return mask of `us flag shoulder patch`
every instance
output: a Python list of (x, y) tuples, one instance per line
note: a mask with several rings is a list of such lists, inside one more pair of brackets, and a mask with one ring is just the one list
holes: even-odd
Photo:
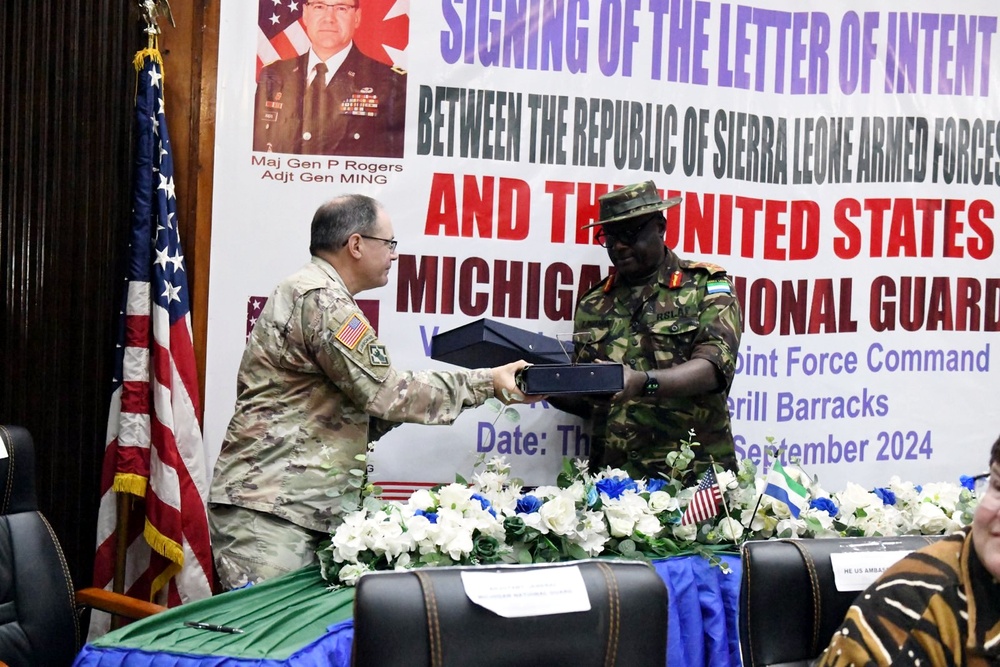
[(335, 337), (350, 350), (354, 350), (360, 340), (370, 329), (369, 325), (357, 314), (353, 314), (349, 320), (343, 324)]
[(720, 293), (731, 294), (731, 290), (728, 282), (724, 280), (711, 280), (706, 283), (707, 294), (718, 294)]

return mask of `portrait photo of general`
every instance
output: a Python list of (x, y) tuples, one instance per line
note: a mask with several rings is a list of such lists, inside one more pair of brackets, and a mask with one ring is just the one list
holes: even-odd
[(253, 151), (280, 153), (398, 158), (403, 156), (407, 75), (403, 65), (408, 38), (407, 4), (396, 0), (259, 0), (257, 70), (253, 131)]

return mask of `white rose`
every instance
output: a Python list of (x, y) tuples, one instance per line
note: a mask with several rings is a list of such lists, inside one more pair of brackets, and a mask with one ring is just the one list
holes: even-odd
[(727, 517), (720, 520), (718, 524), (718, 530), (719, 532), (725, 540), (735, 542), (743, 535), (744, 528), (737, 520)]
[(408, 503), (412, 508), (427, 511), (435, 506), (435, 500), (431, 493), (426, 489), (422, 489), (412, 493), (408, 501)]
[(651, 516), (646, 501), (640, 496), (631, 491), (623, 494), (618, 499), (605, 499), (603, 507), (613, 537), (626, 537), (632, 534), (636, 529), (636, 525), (645, 516)]
[(836, 495), (836, 503), (843, 514), (852, 515), (860, 508), (867, 508), (874, 505), (883, 505), (882, 500), (876, 495), (866, 490), (862, 487), (850, 481), (844, 491)]
[(728, 470), (722, 470), (717, 473), (717, 480), (721, 490), (729, 489), (730, 485), (734, 485), (736, 481), (736, 477), (734, 473)]
[(439, 506), (440, 510), (450, 509), (463, 512), (474, 503), (481, 506), (478, 500), (471, 500), (472, 491), (467, 487), (456, 483), (452, 483), (442, 488), (438, 492)]
[(678, 500), (665, 491), (655, 491), (650, 494), (648, 503), (650, 510), (656, 513), (669, 512), (677, 510), (679, 506)]
[(577, 524), (576, 506), (571, 498), (565, 495), (559, 495), (544, 502), (538, 512), (541, 521), (550, 531), (560, 535), (569, 535), (574, 531)]
[(949, 533), (959, 529), (961, 526), (956, 522), (941, 508), (934, 504), (929, 502), (923, 502), (916, 505), (916, 510), (913, 515), (913, 524), (920, 530), (921, 534), (932, 535)]

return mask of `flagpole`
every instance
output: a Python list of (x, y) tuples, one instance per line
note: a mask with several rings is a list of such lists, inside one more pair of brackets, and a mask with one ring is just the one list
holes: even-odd
[[(725, 493), (720, 484), (720, 499), (727, 518), (728, 519), (732, 520), (725, 498)], [(711, 469), (716, 479), (716, 483), (718, 484), (719, 476), (716, 463), (713, 456), (709, 456)], [(738, 542), (734, 540), (735, 545), (739, 546)]]
[[(753, 511), (750, 516), (750, 520), (749, 524), (743, 526), (744, 528), (745, 534), (750, 531), (750, 525), (755, 517), (758, 510), (761, 504), (763, 493), (758, 494), (757, 502), (755, 506)], [(756, 479), (755, 482), (756, 485)]]
[[(753, 511), (750, 516), (749, 524), (743, 526), (745, 532), (750, 531), (750, 526), (761, 504), (764, 493), (762, 492), (758, 494), (757, 501)], [(776, 457), (779, 453), (777, 448), (773, 448), (771, 454)], [(755, 486), (756, 484), (756, 478), (755, 480)]]

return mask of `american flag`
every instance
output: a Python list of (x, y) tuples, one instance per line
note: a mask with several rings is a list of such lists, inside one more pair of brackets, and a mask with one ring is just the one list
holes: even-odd
[[(212, 560), (206, 513), (208, 475), (200, 425), (198, 385), (190, 325), (188, 287), (178, 233), (172, 160), (162, 97), (162, 61), (158, 50), (149, 49), (136, 54), (135, 163), (133, 205), (129, 251), (115, 360), (116, 364), (103, 467), (94, 574), (94, 586), (112, 588), (116, 547), (116, 495), (130, 494), (131, 513), (127, 539), (125, 590), (127, 595), (173, 605), (211, 596)], [(110, 620), (107, 615), (94, 613), (91, 624), (91, 638), (104, 634)]]
[(713, 472), (710, 468), (702, 477), (692, 499), (682, 515), (681, 524), (688, 525), (704, 521), (717, 515), (719, 504), (722, 499), (721, 491)]
[[(361, 51), (370, 57), (396, 67), (407, 69), (407, 56), (410, 0), (352, 0), (362, 6), (362, 21), (353, 38)], [(258, 76), (264, 66), (278, 60), (293, 58), (306, 52), (309, 48), (309, 39), (300, 20), (306, 0), (259, 0), (256, 72)], [(333, 5), (333, 0), (321, 0)]]
[(444, 484), (444, 482), (424, 482), (402, 481), (377, 481), (373, 483), (381, 489), (380, 499), (384, 501), (399, 501), (404, 502), (408, 500), (412, 494), (418, 491), (435, 487)]

